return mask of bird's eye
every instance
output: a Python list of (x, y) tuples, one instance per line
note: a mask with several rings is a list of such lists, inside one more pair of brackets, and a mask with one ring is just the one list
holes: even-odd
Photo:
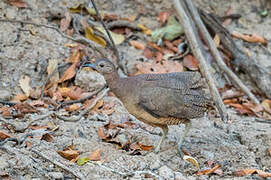
[(104, 64), (102, 64), (98, 65), (102, 68), (104, 67)]

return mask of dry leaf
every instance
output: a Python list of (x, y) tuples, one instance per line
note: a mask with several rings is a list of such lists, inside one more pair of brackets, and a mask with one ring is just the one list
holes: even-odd
[(99, 111), (99, 109), (103, 106), (104, 102), (103, 98), (102, 100), (101, 98), (92, 109), (92, 111), (97, 111), (95, 112)]
[(141, 150), (145, 151), (149, 151), (153, 149), (153, 146), (144, 145), (137, 142), (137, 143), (139, 146)]
[(145, 48), (143, 54), (147, 59), (152, 59), (154, 55), (154, 54), (149, 48)]
[(70, 160), (76, 159), (79, 155), (79, 152), (78, 151), (69, 149), (69, 150), (62, 151), (58, 151), (56, 152), (64, 158)]
[(92, 28), (88, 26), (88, 27), (85, 28), (85, 37), (98, 44), (99, 44), (104, 47), (106, 46), (106, 42), (103, 38), (98, 36), (94, 34), (94, 32)]
[(151, 35), (152, 33), (152, 31), (143, 25), (141, 24), (136, 25), (141, 29), (143, 33), (147, 35)]
[(38, 107), (43, 106), (44, 106), (45, 102), (44, 104), (44, 101), (40, 100), (36, 100), (32, 101), (28, 104), (31, 106), (40, 106)]
[[(125, 36), (121, 35), (123, 34), (118, 34), (111, 31), (109, 31), (110, 34), (115, 44), (118, 45), (122, 43), (125, 39)], [(96, 29), (97, 29), (102, 33), (108, 38), (108, 36), (104, 28), (102, 27), (96, 27)]]
[(44, 135), (43, 133), (41, 140), (44, 140), (48, 142), (53, 142), (53, 136), (50, 134), (49, 133), (45, 133)]
[(190, 70), (191, 70), (195, 71), (199, 69), (198, 62), (194, 57), (195, 56), (189, 55), (188, 55), (184, 57), (183, 62), (183, 66), (189, 69)]
[(96, 161), (98, 161), (102, 158), (100, 158), (102, 150), (100, 149), (98, 149), (94, 151), (88, 156), (89, 160)]
[(221, 167), (221, 165), (217, 164), (217, 165), (210, 169), (203, 170), (198, 172), (197, 173), (198, 176), (203, 175), (208, 175), (214, 173), (217, 169)]
[(138, 41), (131, 40), (130, 42), (129, 40), (130, 45), (131, 45), (137, 49), (143, 50), (144, 48), (145, 50), (145, 45), (142, 43)]
[(267, 43), (267, 41), (262, 37), (256, 34), (245, 34), (238, 32), (234, 31), (231, 33), (233, 37), (245, 40), (245, 41), (253, 43), (262, 43), (264, 45), (268, 44)]
[(0, 132), (0, 138), (1, 140), (5, 140), (6, 138), (10, 138), (11, 136), (11, 135), (5, 132), (1, 131)]
[(57, 86), (57, 84), (59, 80), (59, 73), (57, 68), (58, 64), (58, 61), (55, 59), (51, 59), (48, 61), (47, 72), (48, 76), (49, 76), (55, 71), (56, 71), (50, 78), (50, 83), (47, 87), (46, 89), (47, 89), (51, 86), (53, 86), (51, 85)]
[(199, 165), (196, 159), (190, 156), (186, 155), (184, 155), (183, 157), (183, 161), (184, 160), (191, 163), (192, 164), (198, 169), (199, 169)]
[(69, 28), (71, 21), (71, 16), (69, 12), (66, 12), (65, 15), (65, 17), (61, 19), (60, 24), (60, 29), (63, 33), (65, 31)]
[(75, 63), (71, 65), (65, 72), (59, 81), (60, 83), (70, 79), (74, 77), (76, 73), (76, 63)]
[(73, 104), (65, 108), (66, 110), (70, 112), (79, 110), (80, 106), (78, 103), (77, 104)]
[(26, 95), (28, 97), (29, 97), (31, 89), (32, 89), (30, 86), (30, 78), (31, 77), (25, 75), (21, 76), (21, 77), (19, 81), (20, 86), (23, 91)]
[(99, 137), (103, 140), (106, 140), (106, 136), (102, 127), (99, 127), (98, 129), (98, 133)]
[(237, 171), (233, 174), (236, 176), (241, 176), (250, 175), (256, 173), (261, 177), (264, 178), (271, 177), (271, 173), (262, 171), (263, 170), (253, 169), (245, 169)]
[(218, 34), (215, 34), (214, 41), (214, 42), (217, 48), (220, 44), (220, 38)]
[(15, 6), (19, 8), (27, 8), (28, 6), (27, 5), (24, 1), (20, 0), (6, 0), (7, 3), (13, 6)]
[(73, 48), (74, 51), (71, 56), (66, 59), (66, 62), (70, 62), (74, 64), (76, 64), (80, 61), (84, 54), (83, 51), (82, 51), (80, 46), (77, 46)]
[(162, 24), (164, 24), (168, 19), (170, 15), (170, 13), (168, 12), (160, 12), (157, 17), (157, 21), (161, 23)]
[(265, 99), (261, 104), (265, 111), (269, 113), (270, 115), (271, 113), (271, 100), (267, 99)]
[(136, 64), (136, 69), (137, 67), (138, 71), (136, 74), (140, 74), (155, 73), (166, 73), (177, 72), (181, 72), (183, 71), (183, 67), (182, 64), (176, 61), (163, 61), (161, 62), (157, 62), (159, 63), (153, 62), (144, 62)]
[(18, 94), (14, 97), (13, 98), (11, 101), (14, 102), (19, 102), (24, 101), (28, 99), (28, 96), (24, 94)]

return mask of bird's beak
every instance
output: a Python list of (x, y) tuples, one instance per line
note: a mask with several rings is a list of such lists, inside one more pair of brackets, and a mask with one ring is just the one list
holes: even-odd
[(85, 65), (84, 63), (82, 67), (89, 67), (95, 70), (97, 70), (97, 66), (94, 64), (89, 63), (85, 63)]

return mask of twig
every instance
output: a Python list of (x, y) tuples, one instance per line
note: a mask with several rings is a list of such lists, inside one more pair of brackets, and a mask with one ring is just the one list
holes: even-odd
[(271, 124), (271, 120), (267, 120), (258, 118), (255, 118), (255, 121), (260, 123), (264, 123)]
[(228, 75), (240, 88), (255, 104), (259, 104), (259, 102), (258, 100), (243, 83), (231, 70), (227, 67), (222, 58), (214, 43), (214, 42), (211, 38), (208, 31), (207, 30), (201, 19), (199, 14), (192, 1), (190, 0), (186, 0), (186, 2), (190, 11), (191, 15), (192, 15), (195, 22), (204, 40), (207, 44), (210, 49), (210, 50), (220, 69)]
[(71, 104), (84, 102), (86, 100), (91, 98), (95, 95), (101, 92), (105, 87), (104, 87), (99, 90), (94, 92), (87, 96), (77, 100), (64, 101), (66, 102), (61, 103), (61, 107), (63, 107), (65, 105)]
[(190, 20), (188, 15), (185, 10), (185, 5), (184, 5), (178, 0), (173, 0), (173, 2), (181, 23), (184, 29), (187, 38), (191, 47), (191, 49), (194, 55), (199, 62), (200, 68), (200, 70), (205, 78), (206, 78), (210, 91), (211, 94), (214, 100), (219, 111), (221, 117), (223, 121), (227, 121), (228, 117), (227, 111), (225, 106), (223, 102), (215, 85), (214, 79), (212, 77), (210, 73), (210, 69), (206, 63), (205, 60), (203, 53), (202, 47), (202, 43), (199, 39), (199, 37), (196, 29), (194, 23)]
[(83, 180), (87, 179), (79, 172), (76, 172), (71, 169), (73, 168), (70, 168), (53, 159), (54, 158), (51, 158), (42, 153), (38, 150), (34, 149), (30, 150), (33, 152), (44, 159), (54, 164), (64, 170), (72, 174), (76, 177)]
[(91, 0), (92, 5), (96, 12), (96, 14), (98, 18), (106, 32), (106, 33), (108, 36), (111, 42), (111, 46), (112, 46), (118, 61), (119, 62), (120, 62), (120, 58), (118, 50), (109, 31), (100, 14), (98, 10), (94, 1), (95, 0)]
[(90, 110), (96, 105), (98, 101), (104, 97), (109, 90), (110, 89), (106, 89), (98, 95), (92, 103), (91, 105), (81, 112), (78, 116), (69, 118), (65, 117), (62, 116), (56, 113), (55, 112), (56, 117), (62, 120), (71, 122), (75, 122), (79, 120)]
[(32, 136), (33, 136), (33, 133), (28, 133), (24, 134), (21, 138), (10, 137), (12, 138), (7, 138), (3, 141), (0, 142), (0, 146), (2, 146), (9, 141), (15, 141), (16, 143), (16, 145), (20, 145), (21, 144), (25, 141), (27, 137)]
[(126, 76), (128, 74), (127, 69), (126, 69), (124, 64), (121, 60), (119, 52), (117, 48), (109, 31), (100, 14), (98, 10), (94, 1), (95, 0), (91, 0), (93, 6), (96, 12), (98, 18), (106, 32), (111, 42), (111, 47), (113, 47), (113, 50), (115, 54), (117, 59), (117, 63), (122, 71), (123, 71)]
[(201, 10), (200, 13), (202, 19), (207, 27), (214, 33), (218, 34), (221, 40), (221, 44), (222, 44), (224, 48), (230, 52), (234, 59), (233, 63), (237, 67), (241, 69), (248, 74), (248, 75), (251, 79), (257, 86), (267, 97), (271, 98), (271, 75), (268, 70), (268, 69), (260, 65), (257, 60), (252, 57), (248, 57), (241, 48), (237, 46), (237, 45), (233, 40), (230, 33), (227, 29), (223, 27), (219, 21), (214, 15), (210, 14), (207, 13)]
[(120, 20), (116, 20), (118, 21), (113, 21), (107, 24), (107, 26), (109, 29), (123, 27), (127, 27), (134, 30), (138, 31), (142, 31), (141, 30), (135, 23), (132, 23), (128, 21)]
[(105, 57), (107, 57), (107, 53), (104, 48), (100, 45), (95, 43), (88, 39), (80, 36), (76, 38), (73, 38), (65, 34), (58, 28), (53, 26), (42, 24), (40, 24), (32, 22), (17, 20), (4, 19), (0, 19), (0, 22), (5, 22), (18, 23), (29, 24), (34, 25), (40, 27), (44, 27), (49, 28), (55, 30), (63, 37), (78, 43), (80, 43), (88, 45), (92, 48), (96, 50), (102, 55)]
[(3, 100), (0, 99), (0, 103), (6, 105), (12, 105), (10, 106), (15, 105), (18, 103), (14, 102), (11, 102)]

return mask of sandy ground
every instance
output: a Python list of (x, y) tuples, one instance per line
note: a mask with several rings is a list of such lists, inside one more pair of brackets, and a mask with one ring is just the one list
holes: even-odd
[[(115, 144), (103, 142), (97, 134), (98, 128), (106, 124), (110, 119), (114, 123), (122, 123), (130, 118), (128, 113), (114, 97), (106, 96), (104, 99), (105, 103), (115, 101), (115, 112), (111, 115), (95, 119), (83, 118), (77, 122), (66, 122), (57, 119), (47, 118), (37, 122), (38, 125), (44, 125), (51, 121), (60, 126), (54, 133), (54, 142), (48, 142), (33, 138), (28, 141), (32, 144), (31, 148), (26, 148), (24, 144), (17, 147), (13, 142), (9, 142), (4, 145), (6, 150), (0, 150), (0, 173), (7, 173), (11, 179), (55, 179), (59, 178), (74, 179), (72, 174), (60, 168), (30, 150), (34, 148), (51, 159), (59, 162), (88, 179), (135, 179), (154, 178), (154, 176), (149, 176), (139, 171), (148, 171), (164, 179), (239, 179), (261, 179), (257, 174), (241, 177), (234, 177), (233, 172), (247, 168), (254, 168), (271, 172), (271, 157), (266, 150), (271, 147), (271, 124), (256, 122), (254, 117), (238, 116), (234, 110), (228, 109), (231, 115), (232, 124), (226, 125), (217, 118), (206, 117), (192, 120), (192, 127), (185, 141), (185, 150), (198, 160), (201, 169), (209, 168), (208, 163), (221, 164), (222, 175), (217, 174), (197, 176), (195, 167), (185, 161), (177, 155), (176, 143), (184, 129), (183, 125), (170, 127), (168, 135), (163, 145), (160, 153), (144, 152), (140, 155), (132, 155), (124, 150), (119, 150)], [(62, 63), (70, 54), (70, 50), (63, 45), (71, 42), (51, 29), (15, 23), (0, 22), (0, 89), (9, 91), (12, 96), (21, 91), (18, 85), (21, 75), (25, 74), (31, 77), (31, 86), (41, 86), (46, 77), (43, 72), (49, 59), (56, 59)], [(258, 13), (261, 9), (258, 1), (236, 0), (216, 0), (210, 1), (204, 0), (197, 3), (198, 7), (215, 12), (221, 15), (231, 6), (232, 12), (241, 14), (242, 18), (230, 25), (228, 29), (250, 33), (256, 33), (263, 36), (270, 42), (271, 36), (271, 17), (261, 18)], [(79, 1), (65, 1), (49, 0), (45, 1), (33, 0), (26, 0), (29, 8), (21, 9), (8, 5), (4, 2), (0, 1), (0, 17), (21, 20), (30, 20), (37, 23), (56, 25), (47, 18), (54, 12), (60, 12), (64, 14), (68, 7), (74, 6)], [(156, 18), (158, 12), (168, 10), (173, 7), (169, 1), (153, 0), (136, 1), (128, 0), (116, 0), (111, 2), (99, 1), (98, 6), (104, 10), (123, 16), (136, 15), (143, 5), (147, 12), (145, 17), (141, 17), (138, 21), (151, 29), (159, 27)], [(87, 154), (99, 148), (103, 149), (101, 157), (105, 160), (102, 167), (91, 162), (81, 166), (70, 162), (59, 156), (56, 150), (61, 150), (68, 146), (73, 143), (81, 155)], [(142, 144), (153, 145), (158, 141), (160, 130), (152, 128), (136, 120), (131, 120), (137, 125), (134, 127), (122, 128), (118, 137), (126, 138), (130, 135)], [(270, 46), (264, 47), (257, 44), (242, 44), (249, 49), (252, 55), (258, 59), (259, 63), (267, 67), (271, 67), (270, 54)], [(133, 64), (140, 59), (140, 54), (136, 55), (137, 51), (126, 45), (120, 47), (126, 60)], [(111, 171), (113, 170), (123, 173), (134, 172), (133, 176), (127, 177)], [(13, 136), (20, 137), (31, 130), (27, 130), (23, 132), (13, 132)], [(11, 121), (15, 123), (26, 123), (27, 120), (16, 119)], [(33, 36), (29, 32), (30, 27), (37, 33)], [(7, 130), (2, 125), (1, 130)], [(248, 84), (250, 80), (245, 78)]]

